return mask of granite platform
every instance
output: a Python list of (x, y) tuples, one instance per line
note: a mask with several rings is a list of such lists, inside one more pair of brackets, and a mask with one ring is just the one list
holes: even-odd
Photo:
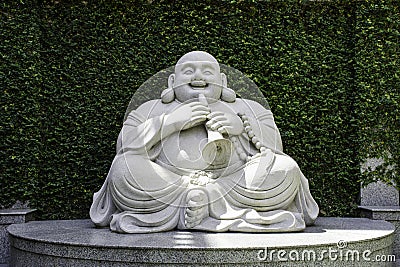
[(386, 221), (363, 218), (318, 218), (314, 226), (308, 227), (304, 232), (264, 234), (258, 233), (215, 233), (180, 231), (146, 234), (117, 234), (105, 228), (96, 228), (90, 220), (35, 221), (23, 224), (16, 224), (8, 227), (11, 244), (11, 266), (156, 266), (160, 265), (179, 266), (263, 266), (330, 266), (393, 266), (392, 250), (394, 226)]
[(24, 209), (0, 209), (0, 267), (4, 267), (8, 266), (9, 259), (10, 255), (10, 246), (9, 241), (8, 234), (6, 230), (7, 227), (12, 224), (25, 223), (34, 219), (34, 214), (36, 210), (34, 209)]

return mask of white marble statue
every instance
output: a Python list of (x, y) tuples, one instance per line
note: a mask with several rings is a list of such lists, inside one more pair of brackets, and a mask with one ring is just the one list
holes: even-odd
[(105, 182), (99, 192), (95, 193), (90, 211), (90, 217), (97, 226), (110, 226), (112, 231), (124, 233), (146, 233), (164, 231), (175, 229), (191, 229), (218, 232), (232, 231), (249, 232), (281, 232), (302, 230), (316, 219), (319, 209), (310, 193), (308, 182), (295, 161), (283, 152), (280, 134), (274, 122), (272, 113), (257, 102), (236, 97), (235, 92), (227, 87), (227, 80), (215, 58), (206, 52), (194, 51), (185, 55), (177, 62), (174, 73), (169, 76), (167, 89), (162, 92), (161, 98), (146, 102), (131, 112), (125, 121), (117, 142), (117, 152)]

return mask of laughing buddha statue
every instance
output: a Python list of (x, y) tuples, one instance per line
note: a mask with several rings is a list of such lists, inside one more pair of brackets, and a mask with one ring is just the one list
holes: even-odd
[(282, 141), (271, 112), (258, 102), (237, 97), (235, 91), (227, 87), (227, 76), (221, 72), (219, 63), (212, 55), (201, 51), (193, 51), (180, 58), (168, 80), (168, 88), (161, 93), (161, 98), (145, 102), (127, 116), (117, 141), (117, 152), (103, 186), (94, 196), (90, 212), (91, 219), (97, 226), (104, 227), (109, 226), (112, 231), (123, 233), (148, 233), (180, 229), (219, 232), (233, 231), (240, 232), (285, 232), (300, 231), (315, 221), (319, 211), (318, 207), (310, 193), (308, 182), (295, 161), (283, 152)]

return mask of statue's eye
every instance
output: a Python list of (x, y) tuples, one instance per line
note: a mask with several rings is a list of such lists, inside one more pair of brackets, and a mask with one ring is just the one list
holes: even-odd
[(189, 70), (191, 69), (184, 71), (184, 74), (188, 75), (193, 74), (193, 70)]
[(211, 75), (214, 74), (210, 71), (204, 71), (203, 74), (206, 75)]

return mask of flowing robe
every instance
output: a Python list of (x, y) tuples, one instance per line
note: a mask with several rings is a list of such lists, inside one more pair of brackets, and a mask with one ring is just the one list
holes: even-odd
[[(130, 113), (123, 126), (117, 142), (117, 152), (102, 188), (94, 195), (90, 213), (92, 221), (99, 226), (110, 226), (111, 230), (126, 233), (145, 233), (171, 230), (175, 228), (186, 229), (184, 218), (188, 192), (194, 189), (203, 191), (208, 197), (208, 216), (192, 229), (217, 232), (231, 231), (252, 232), (282, 232), (303, 230), (308, 224), (312, 224), (318, 214), (318, 206), (310, 194), (308, 182), (293, 159), (284, 153), (279, 132), (274, 122), (272, 113), (256, 102), (239, 98), (233, 103), (218, 101), (210, 106), (211, 110), (245, 114), (255, 135), (267, 150), (260, 152), (251, 141), (245, 131), (234, 139), (233, 146), (234, 150), (230, 157), (228, 165), (223, 168), (216, 168), (204, 162), (198, 152), (205, 143), (206, 131), (203, 124), (178, 132), (170, 127), (167, 114), (180, 105), (176, 100), (166, 105), (159, 100), (149, 101)], [(216, 179), (202, 186), (192, 184), (189, 177), (191, 172), (201, 170), (215, 174)], [(247, 161), (241, 160), (239, 154), (245, 152), (249, 157)]]

